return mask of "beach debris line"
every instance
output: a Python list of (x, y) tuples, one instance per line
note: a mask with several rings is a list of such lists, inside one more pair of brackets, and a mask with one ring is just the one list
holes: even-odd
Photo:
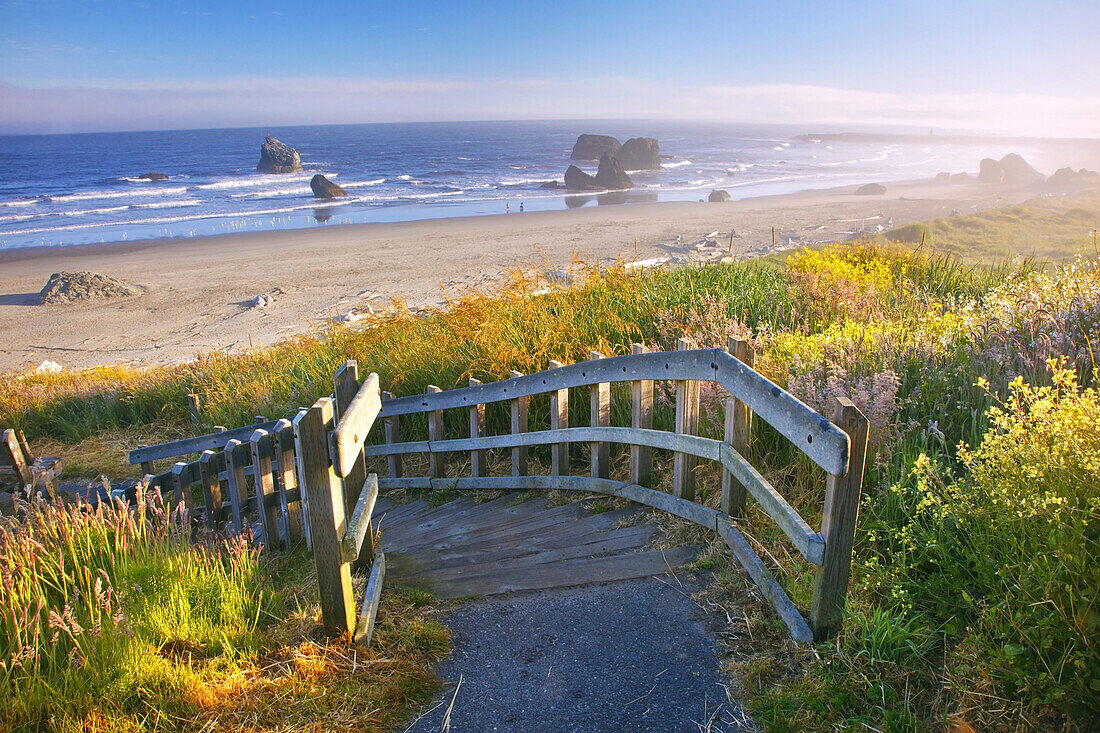
[(64, 304), (83, 301), (128, 297), (141, 294), (141, 289), (116, 278), (96, 272), (88, 271), (63, 272), (53, 273), (39, 295), (41, 304)]

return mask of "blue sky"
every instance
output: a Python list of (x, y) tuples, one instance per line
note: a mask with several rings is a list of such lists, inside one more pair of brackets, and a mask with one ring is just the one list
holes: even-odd
[(570, 117), (690, 117), (744, 121), (898, 122), (995, 131), (1100, 135), (1100, 2), (747, 2), (700, 0), (684, 2), (371, 2), (113, 2), (109, 0), (0, 0), (0, 132), (165, 128), (333, 122)]

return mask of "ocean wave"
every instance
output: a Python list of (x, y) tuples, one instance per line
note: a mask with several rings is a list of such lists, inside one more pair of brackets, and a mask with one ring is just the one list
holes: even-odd
[(520, 179), (505, 179), (497, 183), (497, 187), (513, 187), (534, 184), (548, 183), (553, 181), (557, 181), (557, 179), (536, 178), (522, 178)]
[(692, 165), (692, 161), (687, 159), (672, 163), (662, 163), (660, 168), (675, 168), (687, 165)]
[[(192, 188), (204, 190), (216, 190), (253, 187), (271, 184), (276, 181), (294, 182), (303, 181), (308, 182), (313, 176), (309, 174), (296, 175), (292, 174), (266, 174), (239, 178), (230, 178), (204, 184), (197, 184)], [(337, 173), (325, 174), (330, 178), (337, 177)]]
[(742, 163), (726, 168), (727, 175), (733, 175), (734, 173), (743, 172), (755, 166), (755, 164), (749, 163)]
[(103, 190), (69, 194), (51, 195), (46, 197), (50, 202), (60, 203), (75, 201), (126, 198), (131, 198), (136, 196), (167, 195), (177, 194), (185, 192), (187, 188), (183, 186), (174, 187), (145, 189), (138, 191), (134, 190), (126, 191), (107, 191)]
[(942, 157), (943, 153), (941, 152), (926, 159), (918, 161), (903, 163), (890, 164), (890, 168), (904, 168), (928, 164)]
[(344, 182), (340, 184), (344, 189), (352, 188), (365, 187), (378, 185), (383, 183), (387, 180), (384, 177), (375, 179), (360, 181), (354, 181)]
[(53, 212), (51, 215), (69, 217), (95, 215), (110, 213), (127, 210), (131, 206), (127, 205), (108, 207), (82, 210)]
[(50, 216), (46, 213), (34, 213), (32, 214), (10, 215), (4, 216), (0, 216), (0, 222), (14, 222), (23, 221)]
[(182, 200), (133, 204), (128, 207), (131, 209), (148, 209), (177, 208), (201, 205), (203, 202), (197, 199), (186, 199)]
[(409, 174), (404, 174), (395, 177), (394, 180), (411, 180), (412, 176)]
[(0, 202), (0, 207), (20, 207), (33, 205), (37, 203), (37, 198), (33, 199), (22, 199), (3, 202)]

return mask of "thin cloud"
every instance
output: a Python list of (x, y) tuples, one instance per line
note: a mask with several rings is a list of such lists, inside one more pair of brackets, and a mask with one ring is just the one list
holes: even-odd
[(608, 76), (565, 81), (542, 79), (409, 79), (314, 77), (266, 78), (245, 77), (211, 80), (107, 82), (80, 87), (62, 83), (35, 88), (0, 83), (0, 132), (57, 132), (235, 126), (488, 119), (674, 118), (727, 121), (850, 125), (898, 124), (999, 133), (1062, 136), (1096, 136), (1100, 109), (1099, 97), (1062, 97), (1020, 94), (900, 94), (792, 84), (728, 85), (663, 85), (632, 78)]

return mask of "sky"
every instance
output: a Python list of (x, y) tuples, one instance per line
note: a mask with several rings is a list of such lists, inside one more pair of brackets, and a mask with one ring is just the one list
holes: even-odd
[(1100, 137), (1100, 0), (800, 2), (705, 0), (642, 2), (479, 0), (435, 2), (230, 1), (0, 0), (0, 134), (440, 120), (661, 118), (844, 125), (890, 124), (992, 133)]

